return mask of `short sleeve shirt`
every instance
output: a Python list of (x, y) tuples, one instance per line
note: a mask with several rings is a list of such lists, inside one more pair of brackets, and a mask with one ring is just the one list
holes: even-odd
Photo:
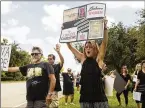
[(46, 97), (49, 89), (49, 77), (48, 79), (49, 74), (54, 74), (54, 70), (53, 67), (46, 62), (40, 62), (42, 63), (35, 64), (31, 64), (23, 66), (19, 68), (21, 73), (22, 73), (22, 75), (27, 77), (27, 83), (26, 81), (27, 91), (27, 97), (26, 95), (27, 100), (33, 101), (36, 100), (45, 100)]
[(140, 71), (137, 76), (137, 79), (141, 80), (140, 81), (139, 85), (145, 85), (145, 73), (144, 73), (141, 71)]
[(125, 81), (127, 84), (128, 80), (131, 80), (131, 76), (128, 74), (125, 76), (124, 77), (121, 73), (121, 76)]

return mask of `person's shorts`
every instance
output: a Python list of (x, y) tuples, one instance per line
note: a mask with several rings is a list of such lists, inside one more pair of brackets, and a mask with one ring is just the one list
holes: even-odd
[(52, 101), (50, 105), (49, 104), (49, 108), (58, 108), (59, 105), (58, 92), (54, 92), (54, 94), (52, 96)]
[(39, 100), (35, 101), (27, 101), (27, 105), (26, 108), (41, 108), (44, 107), (42, 108), (47, 108), (47, 106), (45, 102), (47, 101), (44, 100)]

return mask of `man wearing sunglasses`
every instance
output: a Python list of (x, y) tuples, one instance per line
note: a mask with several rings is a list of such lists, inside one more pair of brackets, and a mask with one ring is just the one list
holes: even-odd
[(56, 82), (55, 89), (54, 90), (54, 94), (56, 95), (53, 95), (52, 102), (50, 106), (50, 108), (58, 108), (59, 103), (58, 96), (58, 92), (61, 91), (60, 78), (60, 72), (62, 68), (64, 63), (64, 59), (61, 53), (60, 52), (60, 45), (58, 44), (56, 44), (56, 48), (53, 49), (58, 53), (56, 54), (58, 54), (60, 59), (60, 63), (57, 64), (53, 63), (55, 62), (55, 56), (53, 54), (49, 54), (48, 56), (48, 60), (49, 64), (51, 64), (53, 66), (55, 74)]
[(32, 48), (31, 59), (31, 63), (27, 65), (19, 67), (10, 67), (8, 68), (8, 72), (15, 72), (19, 71), (21, 72), (23, 76), (27, 76), (27, 83), (26, 81), (27, 93), (26, 97), (27, 101), (27, 105), (26, 108), (47, 108), (47, 105), (50, 105), (51, 101), (51, 96), (53, 92), (55, 85), (56, 81), (54, 73), (54, 71), (53, 67), (46, 62), (42, 62), (41, 59), (43, 55), (42, 50), (38, 47), (34, 47)]

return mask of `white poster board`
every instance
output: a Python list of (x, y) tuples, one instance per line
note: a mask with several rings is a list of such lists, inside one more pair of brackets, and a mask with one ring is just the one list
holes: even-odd
[(91, 4), (87, 5), (87, 18), (101, 17), (104, 17), (105, 16), (105, 12), (106, 8), (105, 5), (99, 4)]
[(133, 99), (137, 101), (141, 101), (141, 94), (142, 93), (138, 92), (133, 91)]
[(106, 96), (113, 96), (113, 93), (114, 81), (116, 79), (110, 76), (105, 76), (105, 90)]
[(11, 53), (11, 45), (1, 45), (1, 70), (6, 71), (8, 71), (9, 64)]
[(133, 82), (136, 82), (137, 80), (137, 75), (134, 75), (133, 78)]
[(90, 3), (92, 4), (88, 4), (84, 5), (69, 9), (65, 10), (64, 9), (63, 16), (63, 22), (62, 26), (63, 26), (61, 31), (60, 40), (59, 38), (60, 43), (74, 42), (78, 41), (95, 40), (101, 38), (103, 38), (104, 32), (104, 22), (102, 21), (105, 16), (106, 10), (106, 4), (102, 3)]

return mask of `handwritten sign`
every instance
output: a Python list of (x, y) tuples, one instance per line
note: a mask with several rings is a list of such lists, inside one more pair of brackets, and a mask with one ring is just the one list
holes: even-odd
[[(95, 40), (101, 38), (103, 38), (104, 32), (104, 23), (102, 19), (105, 17), (106, 9), (106, 4), (102, 3), (90, 3), (92, 4), (88, 4), (81, 6), (77, 7), (65, 10), (64, 9), (63, 18), (63, 28), (61, 32), (60, 39), (59, 38), (60, 43), (74, 42), (78, 41)], [(74, 34), (73, 37), (69, 34), (72, 33), (72, 30)], [(67, 32), (71, 31), (70, 32), (70, 33)]]
[(8, 71), (8, 68), (11, 54), (11, 45), (1, 45), (1, 70), (6, 71)]
[(73, 27), (73, 28), (66, 29), (62, 31), (62, 35), (61, 38), (63, 41), (64, 42), (72, 41), (76, 41), (77, 35), (77, 27)]

